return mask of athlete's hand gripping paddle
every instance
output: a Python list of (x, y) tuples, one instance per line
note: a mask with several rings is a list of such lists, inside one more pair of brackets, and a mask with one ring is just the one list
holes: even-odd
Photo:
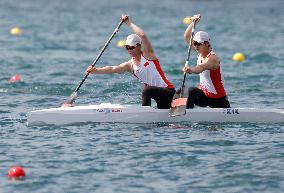
[[(186, 109), (188, 97), (188, 90), (185, 86), (186, 73), (184, 72), (183, 82), (182, 83), (182, 87), (176, 91), (175, 96), (174, 94), (173, 99), (172, 101), (169, 115), (173, 117), (183, 115), (187, 114), (186, 113)], [(196, 20), (193, 21), (193, 26), (191, 36), (187, 54), (187, 59), (185, 65), (187, 67), (188, 67), (190, 54), (192, 45), (192, 41), (194, 33), (196, 22)]]
[[(72, 105), (75, 101), (78, 95), (77, 93), (80, 88), (83, 84), (90, 73), (91, 72), (87, 72), (82, 80), (75, 90), (70, 96), (63, 104), (62, 106), (72, 106)], [(118, 31), (122, 24), (125, 20), (122, 19), (110, 37), (107, 41), (102, 49), (99, 54), (93, 62), (92, 65), (92, 67), (94, 67), (101, 56), (109, 44), (110, 42)]]

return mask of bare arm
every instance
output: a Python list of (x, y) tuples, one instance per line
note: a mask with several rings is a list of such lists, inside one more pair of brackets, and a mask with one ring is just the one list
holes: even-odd
[(106, 66), (101, 68), (97, 68), (95, 67), (89, 66), (86, 71), (87, 72), (98, 74), (111, 74), (116, 73), (131, 72), (131, 62), (129, 61), (122, 63), (117, 66)]
[(218, 57), (215, 55), (211, 55), (213, 56), (210, 56), (206, 62), (191, 68), (187, 67), (184, 67), (183, 71), (190, 74), (194, 73), (195, 74), (199, 74), (206, 70), (215, 70), (220, 66), (220, 62)]
[(134, 33), (138, 35), (141, 39), (144, 47), (144, 54), (146, 58), (151, 59), (157, 59), (156, 55), (154, 54), (154, 50), (152, 46), (150, 41), (143, 30), (138, 26), (131, 21), (128, 16), (129, 15), (122, 15), (122, 19), (124, 19), (126, 24), (132, 29)]

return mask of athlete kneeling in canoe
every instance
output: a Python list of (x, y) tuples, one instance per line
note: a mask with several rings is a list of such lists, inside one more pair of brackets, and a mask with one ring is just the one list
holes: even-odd
[[(142, 94), (142, 106), (151, 106), (151, 99), (155, 100), (159, 109), (169, 109), (175, 90), (173, 85), (165, 76), (158, 59), (155, 54), (152, 46), (148, 38), (142, 29), (136, 25), (129, 19), (128, 15), (122, 15), (121, 19), (132, 29), (135, 34), (132, 34), (127, 37), (125, 47), (131, 57), (131, 59), (127, 61), (116, 66), (107, 66), (100, 68), (90, 66), (87, 68), (87, 72), (99, 74), (107, 74), (129, 72), (131, 73), (141, 81), (144, 83), (144, 88)], [(142, 51), (142, 44), (144, 48)]]
[[(230, 106), (224, 86), (224, 80), (221, 71), (221, 67), (219, 58), (214, 52), (211, 46), (209, 34), (203, 31), (199, 31), (194, 35), (193, 39), (192, 44), (197, 53), (197, 65), (194, 67), (184, 67), (183, 71), (190, 74), (199, 74), (200, 80), (199, 87), (189, 87), (189, 95), (187, 104), (187, 108), (193, 108), (195, 104), (202, 107), (221, 108), (229, 108)], [(192, 22), (187, 28), (184, 34), (185, 39), (189, 44), (191, 41), (191, 36), (193, 24)], [(191, 18), (191, 21), (199, 22), (201, 15), (196, 15)]]

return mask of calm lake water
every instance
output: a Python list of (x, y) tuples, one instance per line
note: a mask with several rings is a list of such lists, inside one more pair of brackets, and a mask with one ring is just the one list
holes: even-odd
[[(186, 59), (187, 46), (182, 36), (187, 26), (183, 22), (183, 18), (200, 12), (203, 17), (196, 30), (206, 30), (211, 36), (213, 49), (220, 56), (227, 90), (232, 107), (283, 108), (284, 100), (283, 76), (284, 70), (283, 34), (284, 28), (283, 0), (260, 1), (256, 0), (239, 1), (227, 0), (183, 0), (145, 1), (126, 0), (122, 1), (100, 0), (56, 0), (52, 1), (36, 0), (1, 0), (0, 5), (0, 167), (0, 192), (141, 192), (180, 192), (284, 192), (284, 124), (278, 124), (133, 124), (92, 124), (61, 126), (26, 127), (26, 113), (32, 110), (55, 107), (59, 107), (64, 100), (69, 97), (84, 76), (86, 68), (95, 58), (119, 22), (122, 13), (128, 13), (135, 23), (142, 27), (151, 40), (165, 73), (176, 87), (181, 86), (183, 76), (181, 69)], [(142, 84), (128, 73), (115, 75), (90, 75), (80, 90), (76, 105), (105, 103), (140, 104)], [(116, 45), (119, 40), (124, 40), (131, 30), (124, 24), (97, 64), (96, 66), (115, 65), (129, 59), (127, 52)], [(15, 165), (22, 165), (27, 174), (23, 181), (10, 181), (7, 177), (8, 169)], [(237, 52), (245, 53), (246, 60), (240, 63), (232, 61), (232, 55)], [(189, 86), (198, 85), (198, 75), (188, 75), (185, 83)], [(19, 27), (22, 31), (22, 35), (17, 37), (9, 34), (12, 27)], [(21, 82), (9, 83), (9, 78), (16, 74), (21, 75)], [(191, 53), (190, 66), (195, 65), (196, 53)]]

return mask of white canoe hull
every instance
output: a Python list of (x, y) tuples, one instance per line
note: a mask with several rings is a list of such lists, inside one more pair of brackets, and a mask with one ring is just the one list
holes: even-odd
[(47, 124), (60, 125), (93, 122), (102, 123), (113, 122), (136, 123), (148, 123), (167, 122), (171, 123), (182, 122), (203, 122), (228, 123), (233, 122), (238, 123), (242, 122), (255, 123), (284, 123), (284, 113), (283, 109), (267, 109), (245, 108), (201, 108), (187, 109), (186, 115), (174, 117), (169, 117), (169, 109), (157, 109), (152, 107), (148, 107), (136, 105), (124, 105), (105, 103), (103, 103), (98, 105), (67, 107), (55, 108), (31, 111), (27, 115), (27, 119), (28, 125), (43, 125)]

